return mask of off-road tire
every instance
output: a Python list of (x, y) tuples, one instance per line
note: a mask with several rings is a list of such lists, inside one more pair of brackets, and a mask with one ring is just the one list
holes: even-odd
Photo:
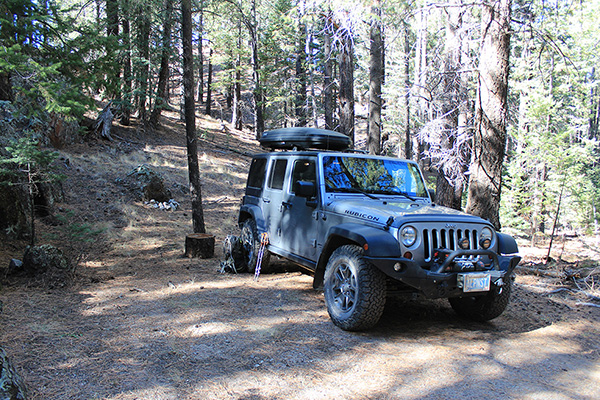
[(487, 294), (478, 296), (469, 296), (450, 298), (449, 302), (456, 313), (461, 316), (472, 320), (482, 322), (491, 320), (501, 315), (508, 305), (512, 287), (512, 280), (509, 276), (504, 282), (502, 286), (497, 286), (493, 285)]
[[(251, 218), (243, 222), (240, 236), (244, 252), (244, 260), (245, 268), (248, 272), (253, 273), (255, 272), (261, 243), (255, 220)], [(271, 253), (265, 249), (263, 255), (261, 265), (261, 272), (269, 272)]]
[(324, 294), (328, 312), (334, 324), (344, 330), (351, 331), (356, 331), (368, 329), (374, 326), (380, 319), (384, 309), (386, 298), (386, 279), (384, 274), (363, 258), (363, 249), (354, 245), (344, 245), (333, 252), (328, 261), (325, 272), (324, 281)]

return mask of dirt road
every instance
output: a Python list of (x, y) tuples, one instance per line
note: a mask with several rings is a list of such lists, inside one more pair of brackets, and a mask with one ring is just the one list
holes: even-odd
[[(117, 180), (142, 161), (159, 170), (175, 187), (185, 187), (186, 175), (183, 136), (165, 134), (152, 144), (136, 146), (132, 132), (128, 143), (85, 145), (62, 154), (69, 159), (67, 199), (59, 212), (104, 230), (86, 247), (71, 248), (84, 253), (75, 282), (69, 286), (31, 285), (15, 280), (0, 291), (4, 309), (0, 317), (0, 341), (25, 379), (32, 399), (400, 399), (600, 399), (600, 310), (569, 291), (557, 291), (557, 280), (520, 274), (517, 278), (512, 301), (504, 315), (489, 323), (475, 323), (459, 319), (445, 301), (390, 301), (379, 325), (369, 332), (349, 333), (336, 328), (328, 318), (322, 293), (313, 290), (311, 277), (292, 268), (260, 277), (256, 283), (250, 275), (219, 274), (219, 258), (208, 260), (182, 259), (184, 236), (190, 230), (189, 203), (184, 191), (174, 194), (183, 207), (177, 211), (160, 211), (130, 197)], [(235, 221), (249, 159), (239, 153), (256, 150), (248, 138), (236, 138), (237, 152), (223, 150), (226, 137), (216, 148), (207, 141), (201, 151), (207, 225), (220, 243), (226, 234), (235, 232)], [(41, 225), (46, 241), (61, 244), (61, 226)], [(19, 243), (2, 243), (2, 259), (20, 256)]]

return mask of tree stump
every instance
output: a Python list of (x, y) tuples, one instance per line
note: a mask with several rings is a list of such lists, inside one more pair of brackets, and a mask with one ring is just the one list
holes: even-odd
[(185, 256), (189, 258), (195, 258), (200, 257), (204, 259), (208, 258), (212, 258), (214, 254), (215, 240), (214, 235), (202, 233), (194, 233), (186, 236), (185, 247)]

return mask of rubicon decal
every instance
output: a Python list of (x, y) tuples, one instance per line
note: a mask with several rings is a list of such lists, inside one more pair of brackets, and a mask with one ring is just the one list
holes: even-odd
[(358, 212), (350, 210), (344, 210), (345, 214), (349, 214), (348, 215), (373, 221), (377, 221), (380, 219), (376, 216), (375, 216)]

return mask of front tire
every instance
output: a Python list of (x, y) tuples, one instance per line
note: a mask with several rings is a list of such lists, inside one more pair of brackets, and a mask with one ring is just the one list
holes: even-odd
[[(259, 251), (261, 245), (260, 236), (257, 229), (255, 220), (251, 218), (243, 221), (240, 237), (242, 242), (244, 257), (244, 262), (246, 270), (251, 273), (255, 272), (257, 264)], [(261, 266), (261, 272), (268, 272), (270, 261), (270, 252), (265, 249), (262, 257)]]
[(487, 294), (479, 296), (471, 296), (452, 298), (449, 299), (450, 304), (456, 313), (461, 316), (476, 321), (483, 322), (491, 320), (501, 315), (508, 305), (512, 288), (512, 278), (506, 277), (502, 286), (493, 286)]
[(334, 324), (342, 329), (350, 331), (356, 331), (368, 329), (374, 326), (380, 319), (384, 309), (386, 298), (386, 279), (384, 274), (363, 258), (363, 249), (354, 245), (346, 245), (335, 250), (329, 259), (325, 272), (324, 281), (324, 294), (328, 312)]

